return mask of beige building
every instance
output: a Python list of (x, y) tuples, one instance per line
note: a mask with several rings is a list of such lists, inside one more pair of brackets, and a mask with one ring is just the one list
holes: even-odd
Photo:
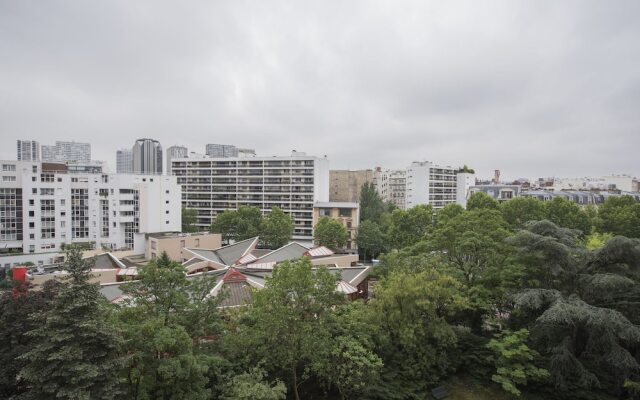
[(210, 233), (159, 233), (147, 235), (147, 240), (145, 252), (145, 256), (147, 260), (152, 260), (157, 258), (164, 251), (168, 254), (169, 258), (176, 261), (183, 262), (192, 257), (191, 253), (183, 251), (185, 247), (190, 248), (196, 248), (213, 249), (221, 247), (221, 235)]
[(362, 185), (367, 182), (373, 182), (374, 176), (373, 170), (330, 170), (330, 191), (329, 200), (332, 202), (359, 202)]
[(326, 216), (339, 221), (344, 225), (348, 233), (348, 239), (344, 250), (356, 252), (357, 248), (355, 241), (355, 236), (359, 222), (359, 204), (352, 202), (317, 202), (314, 204), (313, 217), (313, 226), (315, 227), (321, 217)]
[(384, 169), (380, 167), (377, 167), (374, 173), (374, 185), (377, 192), (385, 203), (392, 203), (397, 207), (401, 209), (405, 209), (406, 197), (406, 170), (396, 169)]

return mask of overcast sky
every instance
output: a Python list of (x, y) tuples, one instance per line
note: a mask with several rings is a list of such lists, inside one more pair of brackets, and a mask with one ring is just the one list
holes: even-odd
[(15, 159), (15, 139), (33, 139), (49, 145), (58, 140), (90, 141), (94, 159), (106, 160), (115, 170), (115, 150), (132, 146), (136, 138), (153, 137), (166, 148), (179, 143), (202, 154), (206, 143), (227, 143), (256, 149), (259, 155), (288, 155), (292, 149), (330, 158), (332, 169), (386, 167), (401, 168), (418, 159), (449, 165), (470, 164), (483, 177), (500, 168), (504, 177), (577, 176), (625, 173), (640, 176), (640, 1), (476, 1), (250, 1), (56, 1), (0, 0), (0, 159)]

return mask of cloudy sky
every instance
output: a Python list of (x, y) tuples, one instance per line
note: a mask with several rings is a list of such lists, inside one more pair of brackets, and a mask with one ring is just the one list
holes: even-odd
[(59, 140), (90, 141), (95, 159), (107, 160), (114, 168), (116, 148), (131, 146), (136, 138), (153, 137), (166, 148), (177, 143), (202, 153), (206, 143), (226, 143), (255, 148), (260, 155), (286, 155), (293, 149), (330, 158), (332, 168), (404, 167), (414, 160), (428, 160), (447, 165), (471, 165), (484, 177), (501, 168), (504, 177), (579, 176), (618, 173), (640, 174), (640, 1), (585, 1), (314, 1), (100, 1), (0, 0), (0, 159), (15, 158), (15, 139), (34, 139), (46, 144)]

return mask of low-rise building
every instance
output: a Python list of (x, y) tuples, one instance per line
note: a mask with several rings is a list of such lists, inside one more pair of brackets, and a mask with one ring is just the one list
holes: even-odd
[(516, 197), (520, 195), (521, 189), (519, 185), (512, 185), (490, 184), (485, 185), (474, 185), (469, 188), (468, 197), (475, 193), (481, 192), (486, 194), (496, 200), (500, 202), (506, 201)]
[(192, 257), (191, 253), (183, 249), (188, 248), (218, 248), (222, 246), (221, 234), (204, 232), (202, 233), (159, 232), (161, 233), (152, 233), (146, 235), (147, 239), (145, 253), (146, 260), (152, 260), (157, 258), (165, 251), (170, 259), (179, 262), (183, 262)]
[(337, 220), (346, 228), (348, 235), (347, 244), (343, 250), (347, 252), (357, 252), (357, 247), (355, 237), (359, 222), (359, 204), (352, 202), (317, 202), (314, 204), (313, 219), (313, 224), (314, 230), (321, 217), (328, 217)]

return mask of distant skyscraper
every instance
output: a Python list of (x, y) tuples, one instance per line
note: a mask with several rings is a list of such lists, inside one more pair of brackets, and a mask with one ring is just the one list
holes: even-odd
[(46, 162), (87, 162), (91, 161), (91, 147), (90, 143), (83, 143), (71, 141), (56, 141), (56, 145), (42, 145), (42, 160)]
[(38, 141), (26, 140), (17, 140), (17, 161), (40, 161), (40, 147)]
[(238, 151), (237, 147), (233, 145), (211, 144), (206, 144), (206, 155), (210, 157), (217, 158), (221, 158), (238, 157)]
[(120, 174), (129, 174), (133, 172), (133, 168), (132, 151), (131, 149), (118, 149), (116, 156), (117, 157), (116, 164), (116, 172)]
[(172, 146), (167, 149), (166, 154), (166, 161), (167, 175), (171, 175), (171, 160), (178, 158), (188, 158), (188, 149), (183, 146)]
[(156, 140), (152, 139), (138, 139), (135, 143), (132, 150), (133, 168), (133, 173), (144, 174), (162, 174), (163, 168), (162, 148), (160, 143)]

